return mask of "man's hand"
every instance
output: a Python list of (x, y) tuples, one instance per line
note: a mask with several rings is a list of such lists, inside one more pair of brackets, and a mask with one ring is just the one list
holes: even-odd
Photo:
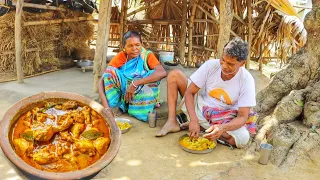
[(190, 121), (189, 126), (189, 136), (191, 140), (199, 138), (200, 132), (200, 126), (198, 122), (199, 121)]
[(212, 140), (216, 140), (216, 139), (220, 138), (220, 137), (224, 132), (222, 125), (214, 125), (212, 126), (205, 131), (208, 134), (203, 135), (203, 137), (208, 139), (212, 141)]
[(125, 100), (127, 103), (131, 103), (129, 102), (133, 99), (136, 88), (136, 86), (135, 88), (131, 82), (126, 91)]

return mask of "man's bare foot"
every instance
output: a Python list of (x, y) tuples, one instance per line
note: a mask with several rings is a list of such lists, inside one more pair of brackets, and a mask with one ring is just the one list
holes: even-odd
[(173, 132), (177, 132), (180, 131), (180, 127), (178, 123), (176, 122), (177, 121), (171, 122), (168, 120), (161, 130), (158, 133), (157, 131), (156, 137), (160, 137), (164, 136), (169, 133)]

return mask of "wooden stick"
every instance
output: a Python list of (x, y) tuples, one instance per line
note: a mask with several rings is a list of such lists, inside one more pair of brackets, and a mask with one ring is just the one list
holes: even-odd
[(194, 22), (199, 22), (208, 23), (212, 23), (216, 24), (216, 22), (212, 20), (208, 19), (195, 19)]
[(247, 68), (245, 69), (250, 69), (250, 58), (251, 54), (252, 50), (251, 52), (252, 38), (253, 31), (252, 22), (252, 9), (251, 4), (252, 6), (252, 0), (247, 0), (247, 9), (248, 25), (248, 57), (245, 67)]
[(179, 46), (179, 56), (180, 62), (181, 64), (185, 64), (185, 53), (186, 37), (186, 33), (187, 17), (187, 4), (188, 4), (187, 0), (182, 0), (182, 18), (180, 34), (181, 40)]
[(128, 22), (128, 24), (153, 24), (164, 25), (177, 24), (181, 24), (182, 21), (180, 20), (155, 20), (147, 19), (145, 20), (133, 20)]
[[(169, 38), (166, 36), (162, 36), (158, 37), (152, 36), (147, 37), (150, 39), (151, 38), (156, 38), (160, 39), (165, 38)], [(176, 36), (172, 37), (174, 36), (170, 36), (168, 37), (172, 39), (173, 38), (181, 38), (181, 36)]]
[(76, 17), (78, 18), (62, 19), (48, 20), (38, 21), (34, 21), (24, 22), (23, 25), (25, 26), (40, 25), (57, 24), (61, 23), (72, 22), (87, 21), (94, 20), (93, 17)]
[(193, 6), (191, 12), (191, 16), (189, 20), (190, 20), (189, 25), (189, 33), (188, 40), (189, 38), (188, 51), (188, 57), (187, 64), (184, 65), (192, 65), (192, 46), (193, 48), (192, 42), (193, 40), (192, 39), (194, 23), (195, 14), (198, 2), (198, 0), (194, 0)]
[(122, 41), (124, 32), (124, 0), (121, 0), (121, 7), (120, 22), (120, 49), (123, 49), (122, 45)]
[(94, 92), (98, 92), (98, 83), (104, 69), (106, 65), (106, 58), (107, 54), (108, 42), (110, 26), (111, 8), (112, 4), (112, 0), (103, 0), (105, 1), (100, 1), (99, 16), (99, 20), (97, 36), (97, 43), (95, 55), (94, 60), (94, 68), (93, 72), (94, 78), (94, 89), (93, 87)]
[(219, 34), (205, 35), (206, 34), (202, 35), (196, 34), (198, 35), (193, 35), (193, 37), (218, 37), (219, 35)]
[(167, 42), (153, 41), (145, 41), (148, 43), (156, 44), (160, 44), (173, 45), (178, 45), (178, 43), (172, 42)]
[(21, 20), (23, 4), (23, 0), (17, 0), (16, 8), (15, 21), (15, 52), (16, 64), (17, 76), (17, 80), (19, 83), (23, 83), (23, 77), (22, 60), (22, 56), (21, 58), (22, 50), (21, 44), (22, 42), (22, 35)]
[(123, 0), (124, 2), (124, 9), (123, 24), (123, 31), (124, 33), (128, 31), (128, 25), (127, 23), (128, 19), (127, 21), (128, 14), (127, 16), (128, 12), (128, 0)]
[(240, 22), (244, 25), (246, 26), (247, 25), (243, 20), (242, 18), (238, 16), (234, 11), (233, 13), (233, 17), (234, 17)]
[[(39, 73), (26, 76), (23, 78), (29, 78), (41, 75), (48, 73), (58, 71), (62, 69), (54, 69), (52, 70), (51, 70)], [(11, 78), (13, 79), (8, 79), (0, 82), (0, 83), (14, 81), (18, 79), (16, 78)]]
[[(199, 5), (196, 6), (209, 17), (217, 24), (220, 24), (218, 20), (207, 11), (204, 9)], [(238, 37), (240, 36), (238, 35), (233, 31), (231, 29), (231, 32), (230, 32), (233, 36)]]
[(210, 48), (199, 46), (193, 45), (192, 48), (205, 50), (213, 52), (216, 52), (216, 50)]
[(59, 7), (44, 5), (29, 3), (25, 3), (24, 2), (23, 7), (27, 7), (41, 9), (55, 10), (62, 11), (67, 11), (67, 9)]
[(144, 6), (131, 12), (127, 14), (127, 17), (131, 16), (137, 13), (147, 9), (156, 5), (160, 4), (160, 3), (163, 1), (159, 0), (153, 3), (148, 6)]
[(203, 8), (198, 4), (197, 5), (198, 9), (199, 9), (209, 17), (216, 23), (219, 24), (219, 21), (206, 10)]
[[(54, 48), (50, 48), (41, 50), (37, 48), (31, 48), (29, 49), (25, 49), (23, 52), (25, 53), (36, 52), (39, 51), (37, 52), (42, 51), (50, 51), (54, 50)], [(15, 54), (15, 51), (2, 51), (1, 53), (0, 51), (0, 56), (5, 55)]]

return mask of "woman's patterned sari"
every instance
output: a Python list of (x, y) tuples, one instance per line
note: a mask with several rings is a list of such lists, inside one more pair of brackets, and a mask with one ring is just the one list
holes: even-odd
[(110, 66), (107, 67), (103, 75), (105, 90), (106, 97), (111, 108), (116, 107), (120, 107), (123, 112), (128, 112), (128, 114), (140, 120), (144, 121), (148, 121), (148, 112), (153, 111), (153, 110), (159, 99), (159, 87), (158, 89), (159, 82), (151, 83), (143, 85), (137, 87), (134, 97), (130, 103), (126, 103), (124, 98), (126, 93), (127, 88), (133, 80), (137, 80), (148, 76), (154, 72), (154, 70), (150, 70), (147, 63), (148, 54), (152, 51), (148, 51), (145, 49), (143, 47), (139, 56), (135, 58), (130, 60), (118, 69), (114, 67)]

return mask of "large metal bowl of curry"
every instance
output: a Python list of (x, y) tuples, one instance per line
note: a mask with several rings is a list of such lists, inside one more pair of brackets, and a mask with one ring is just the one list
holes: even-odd
[[(32, 175), (47, 179), (78, 179), (89, 176), (99, 171), (103, 168), (107, 166), (115, 157), (119, 149), (120, 145), (121, 132), (116, 123), (113, 116), (104, 109), (102, 105), (86, 97), (76, 94), (64, 92), (43, 92), (38, 94), (25, 98), (13, 105), (4, 115), (0, 125), (0, 144), (3, 151), (10, 161), (14, 163), (18, 167), (24, 171)], [(90, 107), (92, 111), (93, 110), (98, 113), (102, 116), (106, 123), (109, 134), (108, 134), (110, 142), (108, 148), (104, 154), (99, 157), (94, 163), (82, 169), (73, 171), (65, 172), (51, 172), (38, 169), (30, 165), (23, 160), (16, 152), (15, 146), (13, 146), (12, 139), (13, 134), (12, 132), (16, 125), (20, 117), (45, 102), (53, 100), (68, 101), (68, 100), (75, 101), (84, 106)]]

